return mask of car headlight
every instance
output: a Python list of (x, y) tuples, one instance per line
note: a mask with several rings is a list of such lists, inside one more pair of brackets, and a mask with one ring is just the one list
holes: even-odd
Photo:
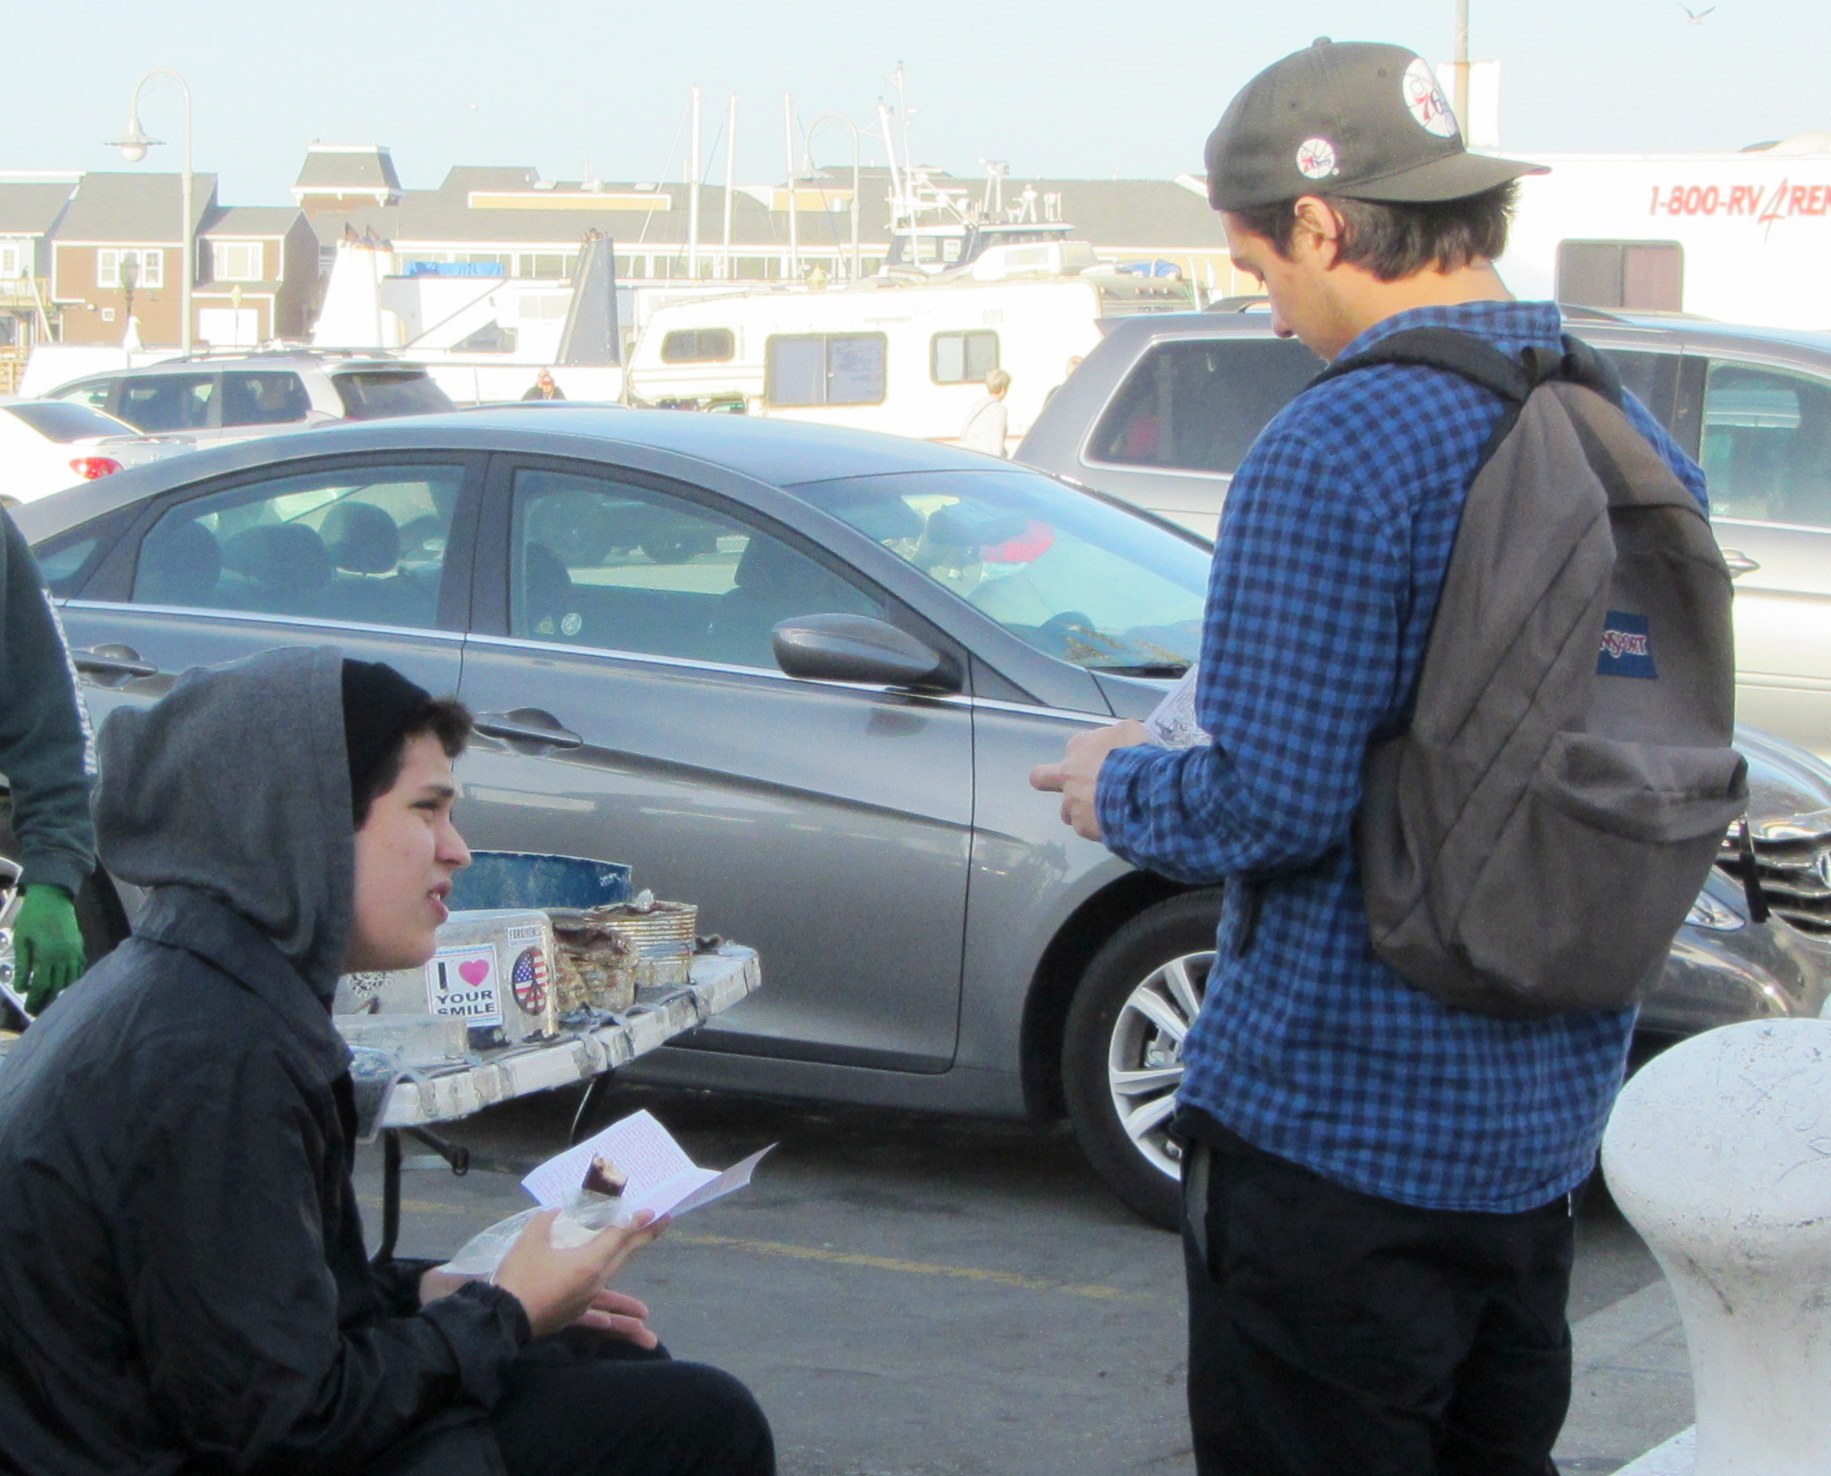
[(1692, 904), (1685, 920), (1687, 925), (1719, 932), (1735, 932), (1746, 926), (1747, 919), (1732, 908), (1706, 892), (1701, 892)]

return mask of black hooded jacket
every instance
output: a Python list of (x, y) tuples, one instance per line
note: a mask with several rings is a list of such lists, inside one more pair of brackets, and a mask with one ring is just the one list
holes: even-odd
[(480, 1283), (416, 1311), (415, 1276), (368, 1265), (350, 1174), (355, 1124), (347, 1053), (328, 1008), (350, 929), (353, 858), (336, 652), (293, 649), (183, 678), (156, 708), (118, 711), (104, 727), (96, 812), (104, 862), (119, 876), (155, 890), (133, 936), (51, 1007), (0, 1068), (0, 1470), (59, 1476), (111, 1473), (424, 1471), (459, 1476), (502, 1471), (486, 1418), (530, 1329), (515, 1298)]

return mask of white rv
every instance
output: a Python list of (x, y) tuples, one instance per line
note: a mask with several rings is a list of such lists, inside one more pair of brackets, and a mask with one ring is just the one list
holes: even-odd
[(1182, 283), (1106, 271), (989, 281), (969, 271), (949, 280), (879, 277), (838, 289), (779, 288), (657, 306), (637, 341), (626, 368), (625, 398), (635, 404), (738, 411), (879, 430), (932, 440), (953, 440), (984, 393), (986, 373), (1000, 367), (1012, 376), (1006, 402), (1010, 445), (1022, 437), (1049, 394), (1099, 338), (1101, 317), (1191, 307), (1190, 288)]
[(1549, 174), (1522, 179), (1519, 207), (1499, 269), (1515, 294), (1603, 308), (1679, 311), (1730, 322), (1789, 328), (1831, 329), (1831, 135), (1811, 135), (1782, 144), (1738, 153), (1607, 155), (1521, 155), (1549, 166)]

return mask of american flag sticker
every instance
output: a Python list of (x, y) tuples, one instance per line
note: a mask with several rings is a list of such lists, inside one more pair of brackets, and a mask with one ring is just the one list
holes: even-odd
[(528, 947), (517, 956), (512, 967), (511, 982), (513, 995), (520, 1009), (528, 1015), (538, 1015), (544, 1012), (547, 1001), (548, 973), (543, 951), (540, 947)]

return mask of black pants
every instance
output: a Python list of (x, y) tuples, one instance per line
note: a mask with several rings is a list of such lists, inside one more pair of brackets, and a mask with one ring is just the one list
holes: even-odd
[(1516, 1216), (1422, 1210), (1353, 1192), (1223, 1132), (1185, 1157), (1183, 1230), (1189, 1302), (1188, 1392), (1198, 1473), (1210, 1476), (1557, 1476), (1550, 1453), (1571, 1399), (1571, 1352), (1566, 1318), (1574, 1230), (1567, 1199)]
[(509, 1371), (505, 1394), (490, 1418), (510, 1476), (775, 1476), (775, 1454), (768, 1422), (748, 1390), (733, 1377), (709, 1366), (672, 1360), (663, 1352), (647, 1353), (621, 1341), (588, 1332), (564, 1333), (532, 1346)]

